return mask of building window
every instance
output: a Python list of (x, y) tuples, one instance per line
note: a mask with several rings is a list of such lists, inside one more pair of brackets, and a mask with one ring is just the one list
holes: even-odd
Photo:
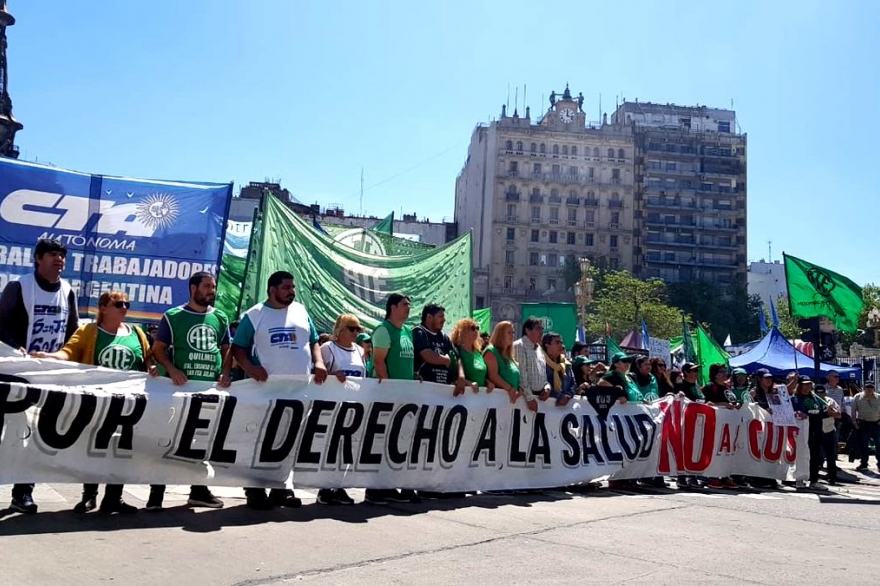
[(572, 208), (568, 208), (568, 221), (571, 222), (576, 222), (577, 220), (577, 208), (571, 207)]
[(507, 204), (507, 214), (508, 218), (515, 218), (517, 214), (517, 208), (516, 204)]
[(537, 147), (536, 143), (531, 143), (530, 147), (530, 151), (533, 153), (535, 153), (537, 151)]
[(548, 266), (557, 266), (558, 264), (558, 255), (555, 253), (550, 253), (548, 256)]
[(552, 150), (553, 154), (559, 154), (559, 146), (554, 144)]
[(610, 159), (614, 158), (614, 149), (610, 148), (608, 149), (607, 158)]
[(544, 266), (548, 263), (547, 262), (546, 254), (540, 254), (540, 265)]
[(512, 150), (513, 145), (512, 141), (508, 140), (507, 140), (505, 144), (506, 151), (507, 150)]
[(730, 122), (728, 121), (719, 121), (718, 124), (718, 132), (721, 133), (730, 133), (731, 131)]
[(585, 246), (590, 247), (594, 246), (594, 234), (589, 233), (584, 235), (585, 242), (584, 243)]
[(536, 290), (537, 286), (537, 279), (533, 277), (529, 277), (529, 290), (532, 291)]
[(569, 169), (569, 174), (572, 176), (577, 176), (578, 174), (578, 167), (576, 166), (570, 166)]
[(568, 155), (568, 147), (567, 145), (563, 145), (562, 150), (562, 154), (564, 155)]
[(557, 289), (556, 288), (557, 280), (554, 278), (548, 278), (548, 289), (553, 290)]
[(620, 181), (620, 169), (612, 169), (612, 182), (615, 183), (619, 183)]
[(509, 174), (514, 175), (518, 174), (518, 163), (515, 161), (511, 161), (509, 164)]
[(552, 230), (550, 231), (549, 232), (549, 243), (555, 244), (557, 241), (558, 234), (556, 231)]
[(571, 149), (571, 155), (575, 156), (579, 153), (578, 152), (577, 146), (572, 146)]
[(540, 163), (534, 163), (533, 166), (533, 173), (536, 174), (540, 174), (542, 171), (542, 167)]
[(568, 245), (572, 245), (576, 244), (576, 233), (572, 232), (568, 232), (570, 233), (567, 233), (567, 243)]
[(514, 241), (515, 239), (515, 229), (513, 228), (507, 228), (506, 233), (506, 240), (509, 241)]
[(482, 296), (477, 296), (475, 297), (476, 301), (476, 306), (477, 308), (481, 308), (485, 306), (485, 298)]
[(552, 168), (552, 173), (557, 174), (561, 173), (560, 172), (560, 165), (558, 164), (553, 164), (551, 170)]
[(523, 143), (520, 141), (519, 140), (516, 144), (516, 150), (518, 151), (522, 151), (523, 149)]
[(587, 210), (585, 210), (585, 221), (588, 223), (594, 223), (595, 221), (595, 211), (591, 209)]
[(529, 255), (529, 265), (532, 266), (538, 266), (539, 262), (538, 253), (536, 252), (530, 252)]
[(588, 176), (591, 180), (595, 178), (595, 168), (591, 167), (588, 170)]
[(515, 252), (511, 250), (507, 250), (506, 252), (505, 250), (505, 263), (508, 264), (514, 264), (515, 262)]
[(532, 229), (531, 232), (530, 237), (530, 241), (533, 242), (539, 242), (539, 230), (535, 229)]
[(677, 167), (676, 163), (674, 162), (666, 162), (665, 167), (666, 171), (676, 171)]
[(616, 211), (615, 212), (611, 212), (611, 224), (618, 225), (619, 225), (619, 223), (620, 213)]
[(540, 222), (541, 218), (541, 210), (540, 206), (532, 206), (531, 209), (531, 219)]
[(558, 198), (559, 197), (559, 193), (558, 189), (554, 188), (552, 188), (551, 191), (550, 196), (554, 198)]
[(618, 247), (618, 236), (616, 235), (611, 235), (609, 238), (609, 245), (612, 250), (616, 250)]
[(512, 289), (513, 285), (513, 276), (509, 275), (505, 275), (504, 280), (504, 288), (507, 289)]
[(599, 158), (599, 149), (598, 147), (594, 147), (593, 150), (593, 157), (597, 159)]
[(625, 159), (625, 153), (624, 149), (618, 149), (618, 159)]
[(551, 207), (550, 210), (550, 219), (558, 221), (559, 217), (559, 208), (557, 207)]
[(539, 188), (535, 187), (532, 190), (532, 196), (536, 196), (536, 197), (540, 196), (540, 192)]

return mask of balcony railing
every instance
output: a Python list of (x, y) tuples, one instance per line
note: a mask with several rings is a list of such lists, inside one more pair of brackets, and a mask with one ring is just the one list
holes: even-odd
[(532, 203), (543, 203), (544, 201), (544, 196), (539, 194), (530, 194), (529, 198), (529, 202)]
[(681, 209), (692, 209), (696, 208), (696, 202), (692, 201), (688, 201), (684, 202), (680, 200), (652, 197), (646, 198), (646, 203), (648, 207), (659, 207)]
[(581, 201), (580, 197), (576, 197), (568, 196), (564, 202), (568, 205), (572, 205), (576, 206), (580, 205)]
[(590, 207), (598, 207), (599, 203), (599, 199), (595, 199), (585, 198), (584, 201), (584, 205)]
[(521, 197), (521, 194), (516, 192), (506, 192), (505, 195), (505, 200), (509, 202), (516, 202), (520, 201)]
[(615, 208), (622, 209), (623, 207), (623, 201), (621, 200), (609, 200), (608, 205), (609, 208)]

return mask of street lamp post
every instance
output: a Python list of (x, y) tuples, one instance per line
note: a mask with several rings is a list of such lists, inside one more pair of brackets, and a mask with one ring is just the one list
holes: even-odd
[(579, 259), (580, 277), (578, 281), (574, 284), (574, 288), (579, 318), (581, 325), (582, 331), (586, 332), (586, 322), (587, 308), (591, 302), (594, 290), (594, 282), (592, 276), (592, 269), (590, 259), (583, 257)]

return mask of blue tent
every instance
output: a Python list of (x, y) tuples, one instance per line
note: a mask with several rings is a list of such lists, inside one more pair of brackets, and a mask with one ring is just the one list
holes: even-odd
[[(731, 358), (729, 362), (731, 368), (740, 367), (751, 373), (760, 368), (767, 368), (774, 376), (783, 377), (796, 369), (800, 374), (815, 378), (816, 374), (813, 367), (813, 358), (806, 355), (796, 350), (776, 327), (772, 327), (768, 334), (750, 350), (743, 354)], [(861, 382), (861, 368), (850, 368), (824, 363), (820, 363), (820, 378), (824, 378), (828, 371), (834, 370), (839, 373), (842, 381), (848, 381)]]

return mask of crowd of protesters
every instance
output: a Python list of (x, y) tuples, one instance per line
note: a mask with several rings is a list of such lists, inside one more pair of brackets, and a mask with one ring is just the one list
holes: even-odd
[[(320, 386), (330, 375), (343, 382), (348, 376), (422, 381), (448, 385), (454, 397), (470, 392), (505, 393), (513, 405), (521, 402), (529, 411), (566, 406), (575, 395), (583, 396), (603, 419), (615, 404), (650, 402), (669, 395), (733, 410), (750, 401), (771, 412), (780, 392), (788, 392), (796, 417), (807, 421), (810, 457), (809, 488), (823, 490), (818, 471), (825, 465), (828, 485), (837, 483), (838, 444), (845, 441), (850, 459), (860, 458), (859, 470), (867, 469), (870, 445), (880, 446), (880, 402), (870, 382), (857, 394), (839, 386), (839, 374), (830, 371), (823, 386), (793, 372), (778, 386), (769, 371), (761, 368), (752, 374), (720, 364), (711, 364), (707, 385), (698, 384), (700, 366), (687, 361), (674, 370), (663, 359), (615, 353), (605, 363), (590, 357), (588, 346), (576, 342), (568, 353), (560, 333), (545, 332), (542, 320), (527, 317), (518, 333), (510, 321), (500, 321), (490, 333), (482, 332), (471, 317), (457, 321), (447, 336), (445, 309), (434, 302), (422, 307), (420, 324), (413, 329), (406, 325), (413, 305), (409, 296), (397, 292), (387, 297), (385, 318), (369, 335), (356, 315), (338, 315), (332, 332), (321, 338), (305, 307), (296, 301), (293, 274), (281, 270), (268, 277), (265, 301), (247, 309), (235, 323), (213, 307), (217, 284), (212, 274), (201, 272), (190, 276), (188, 302), (166, 312), (158, 326), (146, 332), (125, 320), (131, 304), (124, 292), (114, 291), (102, 293), (95, 322), (79, 326), (73, 289), (62, 277), (67, 249), (57, 240), (40, 240), (35, 248), (35, 273), (7, 285), (0, 298), (0, 340), (36, 358), (48, 358), (167, 376), (180, 387), (190, 380), (214, 381), (221, 389), (244, 377), (263, 382), (273, 375), (311, 375)], [(704, 478), (682, 475), (674, 480), (678, 489), (731, 490), (778, 487), (777, 480), (750, 477)], [(292, 489), (245, 488), (248, 506), (261, 510), (302, 505)], [(376, 505), (460, 496), (400, 489), (367, 489), (364, 500)], [(108, 484), (99, 509), (106, 513), (134, 513), (138, 509), (122, 500), (123, 485)], [(10, 509), (24, 514), (38, 510), (32, 496), (33, 484), (15, 484)], [(224, 504), (205, 486), (192, 486), (187, 503), (192, 506), (219, 508)], [(354, 501), (341, 487), (320, 487), (317, 502), (323, 505), (351, 505)], [(669, 484), (661, 477), (612, 481), (612, 488), (665, 488)], [(97, 508), (98, 485), (86, 484), (75, 511), (84, 513)], [(152, 485), (145, 510), (162, 511), (165, 486)]]

